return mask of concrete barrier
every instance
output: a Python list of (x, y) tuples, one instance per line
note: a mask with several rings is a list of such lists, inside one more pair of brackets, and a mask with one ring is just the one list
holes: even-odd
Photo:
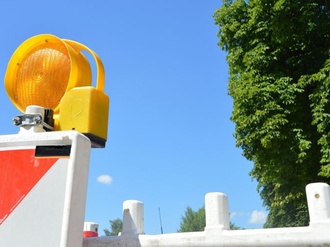
[(205, 211), (206, 223), (205, 230), (201, 232), (175, 233), (156, 235), (145, 235), (143, 225), (144, 219), (143, 204), (138, 201), (125, 201), (123, 205), (123, 232), (120, 236), (110, 237), (85, 238), (83, 242), (83, 247), (175, 247), (210, 247), (214, 246), (228, 247), (267, 246), (292, 247), (317, 246), (330, 247), (330, 185), (323, 183), (314, 183), (306, 186), (307, 197), (310, 220), (310, 225), (306, 227), (278, 228), (268, 229), (238, 230), (229, 230), (229, 221), (228, 200), (226, 195), (222, 193), (208, 193), (205, 197)]

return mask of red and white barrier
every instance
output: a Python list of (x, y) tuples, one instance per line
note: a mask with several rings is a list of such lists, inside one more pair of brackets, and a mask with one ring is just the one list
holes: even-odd
[(0, 136), (0, 179), (1, 183), (0, 192), (0, 247), (73, 247), (82, 246), (82, 237), (84, 218), (90, 153), (91, 145), (90, 140), (83, 135), (75, 131), (47, 132), (35, 133), (35, 128), (31, 131), (23, 131), (16, 135), (6, 135)]
[[(204, 231), (200, 232), (178, 233), (155, 235), (144, 234), (144, 207), (142, 202), (133, 200), (125, 201), (123, 205), (123, 231), (119, 236), (109, 237), (98, 237), (98, 224), (91, 222), (83, 222), (84, 216), (91, 141), (83, 135), (75, 131), (44, 132), (40, 124), (22, 126), (19, 134), (0, 136), (0, 229), (0, 247), (122, 247), (205, 247), (216, 246), (229, 247), (266, 246), (291, 247), (330, 246), (330, 185), (322, 183), (315, 183), (307, 185), (306, 189), (310, 220), (310, 226), (303, 227), (245, 230), (229, 230), (229, 221), (228, 198), (224, 193), (208, 193), (205, 197), (205, 209), (206, 225)], [(40, 109), (32, 106), (33, 111)]]
[(88, 237), (98, 237), (98, 224), (93, 222), (85, 222), (84, 225), (83, 237), (85, 238)]

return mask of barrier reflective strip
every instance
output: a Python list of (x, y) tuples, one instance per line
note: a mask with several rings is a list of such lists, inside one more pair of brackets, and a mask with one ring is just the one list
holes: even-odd
[(5, 150), (0, 150), (0, 179), (1, 183), (0, 190), (0, 225), (6, 220), (19, 204), (23, 201), (26, 196), (47, 172), (56, 162), (60, 158), (56, 157), (47, 157), (41, 158), (35, 157), (35, 148), (31, 149)]

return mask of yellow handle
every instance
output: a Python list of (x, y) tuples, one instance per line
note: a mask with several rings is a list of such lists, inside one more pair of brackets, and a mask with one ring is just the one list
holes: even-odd
[(96, 88), (104, 92), (105, 88), (105, 73), (103, 64), (99, 56), (92, 50), (86, 46), (78, 42), (72, 40), (62, 39), (65, 43), (67, 43), (73, 47), (76, 51), (80, 52), (81, 50), (85, 50), (89, 52), (93, 57), (96, 63), (97, 74), (96, 81)]

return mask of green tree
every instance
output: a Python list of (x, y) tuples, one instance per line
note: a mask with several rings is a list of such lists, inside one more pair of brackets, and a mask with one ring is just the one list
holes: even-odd
[(121, 219), (117, 218), (118, 219), (112, 220), (109, 221), (110, 225), (110, 227), (111, 231), (107, 229), (104, 229), (104, 232), (106, 236), (118, 236), (118, 234), (122, 231), (123, 225), (123, 223)]
[(178, 232), (189, 232), (200, 231), (204, 231), (205, 225), (205, 208), (203, 207), (196, 211), (194, 211), (191, 207), (187, 207), (185, 213), (185, 215), (181, 217), (180, 230), (179, 228)]
[(310, 182), (330, 182), (330, 55), (330, 0), (317, 1), (307, 0), (303, 1), (289, 0), (224, 0), (223, 5), (214, 14), (215, 23), (219, 26), (219, 46), (227, 52), (227, 61), (229, 65), (229, 93), (233, 99), (234, 107), (231, 118), (235, 125), (236, 146), (242, 148), (244, 157), (254, 162), (254, 166), (250, 174), (258, 183), (258, 190), (269, 213), (265, 227), (274, 227), (307, 225), (309, 221), (304, 187)]
[[(187, 207), (184, 216), (182, 216), (180, 226), (180, 230), (179, 228), (178, 232), (187, 232), (204, 231), (204, 229), (206, 224), (205, 215), (205, 208), (204, 206), (196, 211), (194, 211), (191, 207)], [(230, 229), (235, 230), (241, 229), (230, 222)]]

